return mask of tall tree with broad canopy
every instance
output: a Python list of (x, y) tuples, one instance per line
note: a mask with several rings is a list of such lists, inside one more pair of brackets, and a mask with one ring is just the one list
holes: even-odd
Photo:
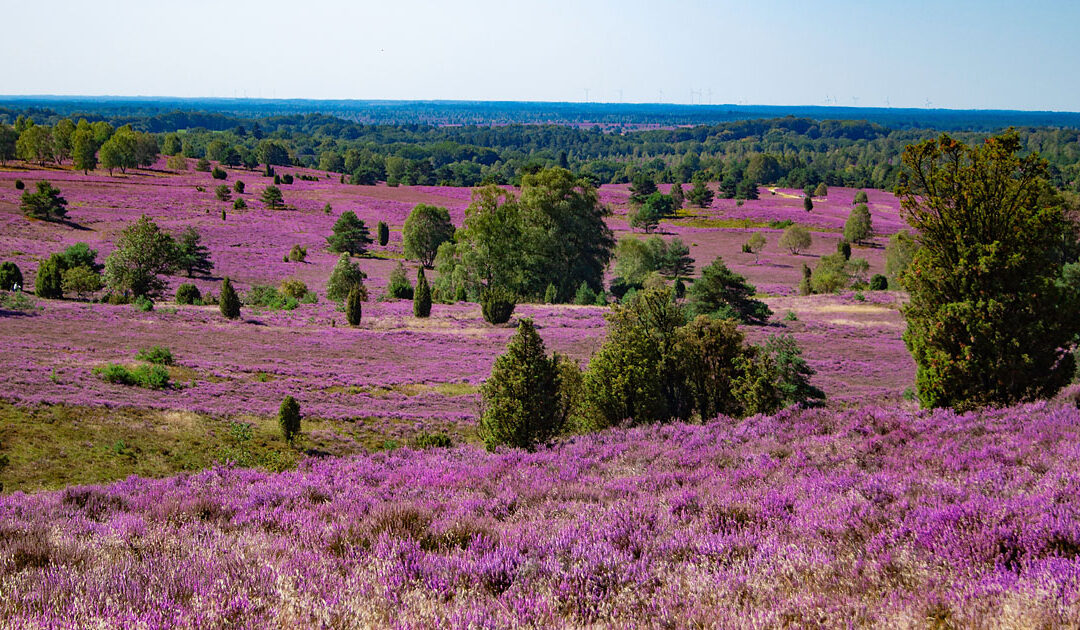
[(434, 261), (439, 246), (444, 242), (451, 240), (454, 235), (455, 229), (447, 209), (426, 204), (417, 204), (410, 213), (403, 226), (403, 245), (406, 258), (419, 261), (424, 267), (430, 268)]
[(153, 297), (160, 294), (165, 287), (165, 282), (160, 276), (174, 272), (176, 268), (176, 245), (174, 239), (146, 215), (142, 215), (138, 220), (123, 230), (116, 244), (116, 248), (105, 260), (105, 276), (106, 284), (111, 290), (122, 293), (131, 293), (134, 297), (146, 296)]
[(982, 146), (967, 146), (946, 135), (905, 148), (902, 158), (905, 169), (897, 194), (919, 246), (901, 282), (911, 296), (904, 312), (908, 325), (903, 337), (917, 364), (916, 380), (919, 399), (924, 407), (950, 407), (963, 410), (990, 405), (1003, 406), (1053, 396), (1072, 379), (1076, 365), (1070, 348), (1080, 329), (1080, 300), (1075, 289), (1060, 281), (1064, 265), (1063, 247), (1075, 243), (1077, 226), (1066, 214), (1062, 198), (1046, 183), (1047, 163), (1036, 154), (1020, 156), (1021, 144), (1015, 131), (989, 138)]

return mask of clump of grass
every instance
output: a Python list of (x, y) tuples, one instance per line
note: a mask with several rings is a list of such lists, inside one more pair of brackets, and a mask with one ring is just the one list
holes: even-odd
[(174, 360), (171, 352), (167, 347), (161, 346), (151, 346), (153, 347), (143, 349), (138, 352), (135, 357), (138, 360), (161, 365), (174, 365)]
[(93, 368), (92, 373), (108, 382), (131, 386), (137, 386), (152, 389), (163, 389), (168, 387), (170, 378), (167, 369), (160, 365), (141, 365), (131, 368), (115, 362)]
[(798, 316), (794, 311), (790, 310), (785, 314), (784, 319), (786, 321), (798, 321)]

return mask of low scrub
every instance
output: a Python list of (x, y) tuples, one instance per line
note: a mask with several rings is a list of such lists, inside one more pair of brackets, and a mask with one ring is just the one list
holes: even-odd
[(103, 366), (98, 366), (92, 370), (93, 374), (107, 382), (131, 386), (136, 386), (151, 389), (164, 389), (169, 387), (170, 379), (169, 372), (165, 367), (155, 364), (130, 367), (116, 363), (109, 363)]

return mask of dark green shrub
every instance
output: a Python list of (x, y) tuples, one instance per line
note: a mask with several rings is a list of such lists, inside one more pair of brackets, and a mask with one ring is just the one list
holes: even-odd
[(492, 450), (501, 445), (530, 449), (552, 439), (561, 432), (566, 421), (567, 411), (559, 394), (559, 357), (547, 357), (543, 343), (536, 331), (531, 320), (526, 318), (520, 321), (516, 332), (507, 345), (506, 352), (496, 359), (491, 375), (482, 388), (482, 412), (478, 427), (478, 433), (488, 449)]
[(545, 289), (544, 300), (545, 304), (554, 304), (557, 299), (557, 289), (553, 283), (549, 283)]
[(326, 287), (327, 297), (334, 302), (341, 304), (355, 287), (360, 293), (362, 301), (367, 299), (367, 291), (364, 285), (366, 274), (360, 269), (358, 264), (352, 261), (347, 253), (342, 253), (329, 278)]
[(209, 161), (205, 158), (199, 158), (196, 163), (195, 170), (201, 172), (209, 172), (211, 169), (211, 165)]
[(851, 246), (849, 242), (845, 240), (840, 240), (837, 245), (837, 253), (839, 253), (843, 256), (845, 260), (849, 260), (851, 257)]
[(363, 254), (368, 246), (372, 242), (368, 230), (363, 221), (358, 218), (353, 211), (345, 211), (337, 220), (332, 229), (332, 235), (326, 239), (331, 252), (355, 255)]
[(295, 243), (286, 256), (286, 260), (292, 262), (303, 262), (306, 260), (307, 248)]
[(227, 185), (223, 184), (215, 187), (215, 195), (218, 201), (227, 202), (231, 200), (231, 189)]
[(444, 433), (433, 433), (422, 431), (412, 438), (410, 445), (413, 449), (420, 450), (432, 448), (448, 448), (452, 446), (452, 442), (450, 437)]
[(881, 274), (876, 274), (870, 278), (869, 287), (870, 290), (878, 291), (887, 290), (888, 288), (888, 281), (887, 277)]
[(20, 268), (14, 262), (6, 261), (0, 264), (0, 290), (7, 291), (12, 291), (16, 287), (22, 287), (24, 279)]
[[(247, 208), (246, 201), (242, 198), (237, 198), (233, 200), (233, 204), (232, 206), (234, 210), (242, 210)], [(222, 220), (225, 220), (226, 214), (225, 209), (222, 209)]]
[(16, 179), (14, 185), (16, 190), (24, 190), (25, 186), (24, 182), (20, 179)]
[(63, 297), (62, 275), (65, 268), (64, 260), (60, 254), (53, 254), (39, 265), (35, 278), (35, 295), (39, 298), (57, 299)]
[(711, 264), (702, 269), (702, 276), (691, 285), (689, 292), (689, 305), (693, 314), (722, 318), (732, 318), (748, 324), (765, 324), (771, 315), (771, 311), (765, 303), (753, 298), (757, 288), (747, 282), (745, 278), (727, 268), (721, 258), (717, 257)]
[(245, 184), (242, 180), (238, 180), (234, 183), (233, 190), (238, 194), (243, 194), (245, 190)]
[(36, 184), (37, 192), (31, 192), (27, 191), (22, 194), (20, 206), (25, 215), (29, 217), (50, 221), (63, 219), (67, 212), (67, 200), (60, 196), (60, 190), (54, 187), (47, 181), (38, 181)]
[(574, 298), (574, 305), (591, 305), (596, 303), (596, 293), (587, 283), (583, 281), (576, 291)]
[(350, 326), (359, 326), (362, 316), (362, 297), (360, 292), (357, 288), (353, 288), (349, 293), (346, 299), (345, 308), (346, 319)]
[(228, 319), (238, 319), (240, 316), (240, 299), (233, 287), (230, 280), (227, 276), (223, 281), (219, 299), (219, 306), (221, 314)]
[(176, 289), (175, 299), (178, 304), (190, 305), (195, 304), (200, 302), (202, 297), (198, 287), (193, 284), (187, 283), (183, 283)]
[(152, 311), (154, 307), (154, 303), (152, 299), (145, 295), (140, 295), (135, 298), (133, 304), (139, 311), (146, 312)]
[(280, 292), (285, 296), (299, 300), (305, 297), (309, 292), (308, 288), (305, 283), (298, 279), (288, 279), (281, 282)]
[(379, 221), (377, 226), (378, 244), (381, 246), (386, 246), (388, 242), (389, 236), (389, 229), (387, 224), (383, 221)]
[(104, 366), (95, 367), (91, 372), (108, 382), (125, 385), (131, 385), (151, 389), (164, 389), (168, 387), (170, 378), (167, 369), (160, 365), (141, 365), (131, 368), (118, 364), (110, 363)]
[(413, 299), (414, 293), (414, 289), (408, 278), (405, 267), (400, 263), (389, 274), (386, 292), (389, 297), (400, 299)]
[(868, 198), (867, 193), (863, 190), (859, 190), (855, 195), (853, 199), (853, 204), (864, 203), (862, 204), (868, 203)]
[(162, 346), (151, 346), (153, 347), (142, 349), (135, 355), (135, 359), (161, 365), (173, 365), (174, 360), (170, 350), (166, 347)]
[(283, 207), (284, 204), (283, 195), (280, 189), (276, 185), (266, 187), (260, 196), (261, 201), (270, 209), (275, 209)]
[(294, 176), (290, 174), (286, 174), (281, 177), (281, 182), (286, 185), (291, 185), (294, 181)]
[(811, 384), (809, 379), (816, 373), (802, 357), (802, 351), (792, 335), (770, 335), (760, 349), (771, 358), (775, 373), (774, 380), (779, 391), (782, 406), (795, 405), (813, 407), (822, 405), (825, 400), (825, 393), (819, 388)]
[(278, 186), (282, 184), (282, 179), (279, 175), (275, 174), (273, 177), (274, 182), (274, 186)]
[(492, 324), (500, 324), (508, 322), (516, 306), (516, 297), (509, 291), (500, 287), (491, 287), (483, 290), (480, 297), (483, 319)]
[(290, 394), (284, 398), (279, 409), (278, 418), (279, 427), (283, 436), (286, 441), (291, 443), (299, 433), (301, 428), (301, 418), (300, 407), (297, 401)]
[(430, 287), (426, 279), (423, 266), (418, 267), (417, 281), (413, 303), (414, 316), (420, 318), (425, 318), (430, 316), (432, 305), (432, 296)]
[(224, 180), (227, 179), (227, 172), (223, 169), (219, 167), (214, 167), (212, 171), (212, 178), (220, 180)]

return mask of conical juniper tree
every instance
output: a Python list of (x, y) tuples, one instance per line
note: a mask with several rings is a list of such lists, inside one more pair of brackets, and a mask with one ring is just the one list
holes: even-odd
[(1019, 136), (1011, 131), (970, 148), (946, 135), (907, 147), (903, 155), (904, 175), (896, 192), (919, 246), (901, 282), (912, 298), (903, 311), (908, 324), (904, 339), (915, 360), (918, 396), (924, 407), (950, 407), (963, 410), (989, 405), (1002, 406), (1052, 396), (1071, 380), (1075, 362), (1068, 348), (1080, 329), (1077, 293), (1059, 280), (1063, 267), (1062, 244), (1075, 241), (1076, 225), (1066, 216), (1061, 197), (1046, 184), (1047, 164), (1036, 153), (1021, 157)]
[(483, 410), (479, 425), (479, 433), (488, 449), (493, 451), (499, 444), (522, 448), (531, 448), (550, 440), (560, 433), (565, 423), (567, 411), (559, 394), (559, 361), (557, 356), (547, 357), (543, 343), (530, 319), (524, 317), (519, 323), (517, 331), (508, 344), (505, 353), (496, 359), (490, 378), (482, 385), (482, 400)]

